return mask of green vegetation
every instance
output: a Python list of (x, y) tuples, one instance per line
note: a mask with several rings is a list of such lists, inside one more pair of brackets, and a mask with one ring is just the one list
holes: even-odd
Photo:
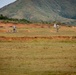
[(10, 23), (8, 22), (15, 23), (31, 23), (31, 22), (25, 19), (18, 19), (10, 18), (6, 16), (3, 16), (1, 13), (0, 18), (1, 21), (2, 19), (4, 23)]
[(9, 18), (7, 16), (3, 16), (1, 13), (0, 18), (0, 20), (5, 20)]

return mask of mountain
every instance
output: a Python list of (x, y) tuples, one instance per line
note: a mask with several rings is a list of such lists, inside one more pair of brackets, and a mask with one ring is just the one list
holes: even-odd
[(52, 21), (67, 22), (73, 23), (73, 21), (76, 22), (76, 0), (19, 0), (15, 1), (15, 2), (8, 5), (0, 9), (0, 14), (3, 14), (4, 15), (12, 18), (25, 19), (32, 21), (38, 21), (36, 22), (41, 21), (43, 22), (44, 21), (49, 21), (47, 22)]

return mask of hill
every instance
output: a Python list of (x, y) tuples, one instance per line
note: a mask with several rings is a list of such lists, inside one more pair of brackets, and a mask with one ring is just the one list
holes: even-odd
[(75, 23), (76, 17), (76, 7), (75, 9), (76, 4), (76, 0), (19, 0), (15, 1), (15, 2), (10, 4), (6, 6), (1, 9), (0, 10), (0, 14), (2, 14), (6, 16), (6, 15), (11, 18), (26, 19), (32, 21), (38, 22), (49, 21), (47, 22), (51, 21), (49, 22), (54, 21), (56, 21), (68, 23)]

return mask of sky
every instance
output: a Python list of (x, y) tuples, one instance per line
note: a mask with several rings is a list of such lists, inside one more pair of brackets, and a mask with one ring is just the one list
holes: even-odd
[(0, 0), (0, 8), (1, 8), (17, 0)]

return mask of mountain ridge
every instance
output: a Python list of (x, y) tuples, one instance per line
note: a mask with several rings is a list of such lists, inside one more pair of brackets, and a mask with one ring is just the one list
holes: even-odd
[(75, 9), (76, 4), (76, 0), (19, 0), (15, 1), (15, 2), (10, 4), (6, 6), (1, 9), (0, 10), (0, 14), (7, 15), (8, 17), (22, 19), (22, 18), (32, 21), (36, 21), (34, 22), (39, 21), (49, 21), (47, 22), (52, 21), (67, 22), (72, 22), (76, 20), (76, 12), (75, 14), (76, 10), (76, 7)]

